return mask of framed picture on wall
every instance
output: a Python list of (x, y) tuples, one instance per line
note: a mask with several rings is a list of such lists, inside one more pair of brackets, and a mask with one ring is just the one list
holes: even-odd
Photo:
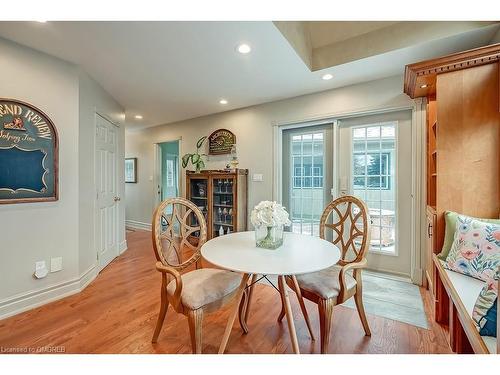
[(128, 183), (137, 183), (137, 158), (126, 158), (125, 161), (125, 182)]

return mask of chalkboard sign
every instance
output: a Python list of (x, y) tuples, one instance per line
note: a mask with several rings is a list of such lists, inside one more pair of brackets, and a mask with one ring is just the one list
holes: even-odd
[(7, 99), (0, 99), (0, 204), (48, 201), (58, 200), (58, 143), (57, 132), (52, 122), (42, 111), (31, 105), (20, 101)]
[(234, 134), (230, 131), (226, 129), (220, 129), (215, 131), (208, 137), (209, 145), (209, 155), (216, 155), (227, 154), (231, 153), (232, 146), (236, 143), (236, 138)]

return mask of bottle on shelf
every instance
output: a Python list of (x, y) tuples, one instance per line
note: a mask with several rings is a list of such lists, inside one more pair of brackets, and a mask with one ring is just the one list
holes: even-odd
[(219, 236), (223, 236), (224, 234), (224, 230), (222, 226), (220, 226), (219, 231)]
[(230, 234), (231, 232), (230, 227), (228, 227), (226, 233), (226, 234)]

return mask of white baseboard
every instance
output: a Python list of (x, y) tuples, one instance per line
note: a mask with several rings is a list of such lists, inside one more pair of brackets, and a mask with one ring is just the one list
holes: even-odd
[(126, 228), (129, 228), (143, 230), (151, 231), (151, 223), (145, 223), (137, 221), (131, 220), (126, 220), (125, 223), (126, 224)]
[(119, 248), (119, 255), (122, 255), (128, 248), (127, 242), (125, 239), (124, 241), (120, 243)]
[(0, 320), (40, 306), (80, 292), (91, 282), (97, 277), (97, 265), (93, 265), (79, 277), (59, 284), (53, 285), (41, 290), (25, 293), (0, 301)]

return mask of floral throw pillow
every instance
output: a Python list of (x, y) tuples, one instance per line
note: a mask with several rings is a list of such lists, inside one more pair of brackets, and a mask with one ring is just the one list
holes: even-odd
[(490, 336), (497, 337), (497, 330), (496, 332), (497, 325), (498, 283), (498, 274), (496, 279), (489, 279), (481, 291), (475, 304), (472, 315), (474, 320), (478, 326), (479, 333), (483, 336)]
[(459, 215), (457, 219), (457, 225), (453, 243), (445, 263), (445, 268), (457, 272), (485, 281), (494, 278), (500, 263), (500, 225), (482, 222), (466, 216)]

